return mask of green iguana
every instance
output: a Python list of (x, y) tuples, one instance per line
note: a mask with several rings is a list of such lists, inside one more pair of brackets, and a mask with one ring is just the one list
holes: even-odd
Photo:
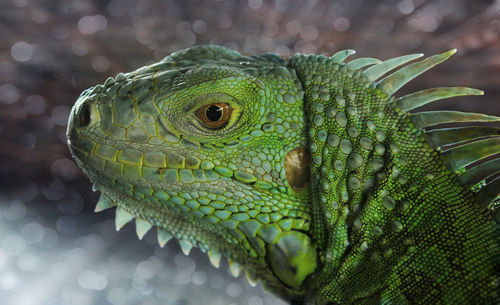
[[(500, 304), (500, 237), (499, 233), (500, 171), (500, 128), (486, 124), (468, 124), (464, 127), (428, 128), (459, 122), (499, 122), (500, 117), (452, 111), (408, 112), (427, 103), (454, 96), (481, 95), (482, 91), (463, 87), (435, 88), (397, 97), (393, 94), (407, 82), (451, 56), (454, 50), (417, 61), (422, 54), (407, 55), (383, 61), (372, 58), (360, 58), (346, 62), (354, 50), (343, 50), (330, 57), (298, 54), (286, 59), (272, 53), (249, 57), (219, 46), (199, 46), (176, 52), (159, 62), (113, 78), (82, 93), (71, 112), (67, 135), (70, 148), (75, 160), (101, 193), (96, 211), (116, 206), (116, 229), (135, 218), (139, 239), (155, 225), (160, 245), (175, 237), (186, 254), (194, 245), (207, 253), (216, 267), (222, 257), (227, 258), (233, 273), (237, 275), (244, 268), (250, 282), (261, 281), (267, 289), (294, 304)], [(490, 156), (487, 162), (476, 162)]]

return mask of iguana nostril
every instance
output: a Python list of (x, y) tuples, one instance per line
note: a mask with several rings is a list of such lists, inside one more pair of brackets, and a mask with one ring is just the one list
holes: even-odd
[(84, 103), (81, 107), (80, 110), (77, 115), (78, 116), (77, 121), (79, 126), (82, 127), (86, 127), (90, 124), (91, 118), (91, 109), (88, 103)]

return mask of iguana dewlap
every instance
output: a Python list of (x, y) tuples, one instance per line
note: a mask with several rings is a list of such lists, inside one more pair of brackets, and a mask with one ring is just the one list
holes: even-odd
[[(82, 93), (72, 110), (68, 127), (68, 143), (76, 161), (101, 193), (96, 211), (116, 206), (116, 229), (135, 218), (139, 239), (154, 226), (161, 246), (174, 236), (186, 254), (194, 245), (207, 252), (216, 267), (222, 257), (228, 258), (232, 272), (238, 276), (243, 267), (250, 282), (261, 281), (268, 289), (295, 304), (500, 304), (500, 262), (499, 203), (500, 187), (500, 128), (491, 123), (448, 127), (451, 122), (499, 122), (499, 117), (454, 111), (408, 112), (430, 102), (454, 96), (481, 95), (482, 91), (463, 87), (435, 88), (403, 96), (393, 95), (405, 83), (452, 55), (451, 51), (417, 61), (421, 53), (380, 61), (373, 58), (360, 58), (347, 62), (353, 50), (343, 50), (330, 57), (298, 54), (287, 59), (271, 54), (249, 57), (218, 46), (199, 46), (173, 53), (160, 62), (115, 77)], [(488, 162), (475, 162), (488, 157)]]

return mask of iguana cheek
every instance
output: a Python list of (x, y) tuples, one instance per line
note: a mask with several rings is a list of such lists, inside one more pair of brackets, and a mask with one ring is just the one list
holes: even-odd
[(273, 272), (283, 283), (292, 288), (298, 288), (302, 284), (306, 277), (314, 272), (317, 266), (317, 254), (311, 243), (310, 237), (300, 232), (294, 231), (282, 232), (276, 239), (276, 242), (268, 246), (267, 257)]
[(286, 179), (289, 185), (293, 190), (298, 191), (305, 187), (310, 179), (310, 165), (309, 167), (310, 156), (307, 150), (302, 147), (298, 147), (288, 152), (285, 158), (284, 167), (285, 165), (285, 173)]

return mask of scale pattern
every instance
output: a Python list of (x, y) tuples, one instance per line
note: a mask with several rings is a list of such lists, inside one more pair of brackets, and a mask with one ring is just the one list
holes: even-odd
[(186, 254), (195, 246), (206, 252), (215, 267), (223, 256), (228, 259), (232, 273), (237, 276), (244, 270), (251, 284), (261, 281), (268, 289), (295, 304), (494, 304), (500, 302), (498, 293), (500, 257), (498, 215), (500, 162), (495, 158), (480, 165), (475, 162), (500, 152), (499, 128), (495, 127), (469, 127), (426, 130), (430, 126), (453, 122), (494, 122), (500, 119), (493, 116), (444, 111), (412, 113), (408, 111), (443, 98), (461, 95), (481, 95), (481, 91), (463, 87), (435, 88), (396, 98), (393, 94), (407, 82), (452, 55), (450, 51), (395, 69), (422, 56), (414, 54), (383, 61), (369, 57), (345, 61), (355, 51), (343, 50), (330, 57), (298, 54), (287, 60), (273, 54), (248, 57), (221, 47), (201, 46), (174, 53), (159, 62), (113, 78), (82, 93), (72, 110), (68, 127), (68, 143), (77, 163), (102, 193), (96, 211), (116, 206), (116, 230), (135, 219), (137, 236), (141, 239), (152, 227), (156, 227), (160, 246), (175, 237)]

